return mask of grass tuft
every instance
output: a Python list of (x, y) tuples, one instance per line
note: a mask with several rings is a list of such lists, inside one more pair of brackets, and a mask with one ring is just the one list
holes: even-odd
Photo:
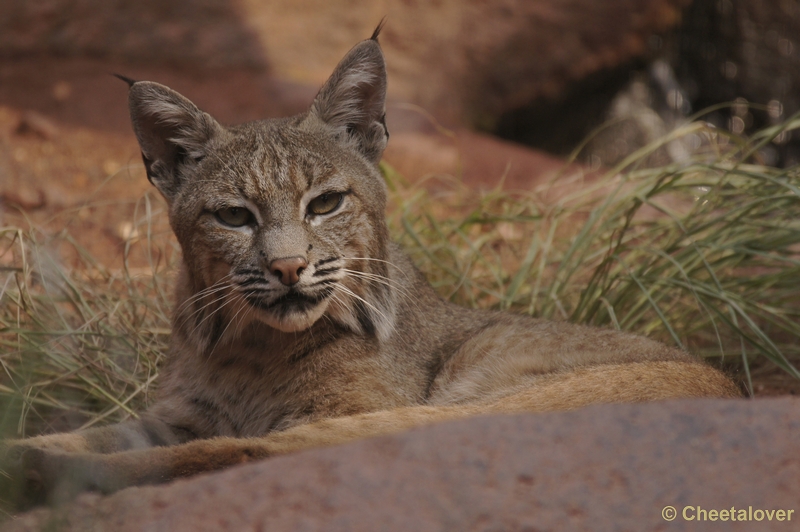
[[(36, 229), (26, 231), (12, 227), (0, 228), (0, 390), (1, 434), (16, 437), (88, 427), (100, 422), (116, 421), (134, 416), (146, 406), (169, 335), (170, 281), (175, 260), (165, 261), (164, 256), (176, 257), (174, 239), (153, 237), (151, 215), (139, 220), (136, 233), (144, 234), (143, 239), (126, 241), (123, 266), (112, 269), (98, 262), (66, 230), (52, 236)], [(145, 266), (130, 267), (128, 259), (135, 254)]]

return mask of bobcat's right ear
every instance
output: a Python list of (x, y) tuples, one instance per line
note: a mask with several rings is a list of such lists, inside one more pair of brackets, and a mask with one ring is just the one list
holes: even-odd
[(222, 127), (208, 114), (200, 110), (190, 101), (168, 87), (152, 82), (135, 82), (130, 85), (129, 102), (132, 125), (140, 146), (148, 178), (169, 202), (173, 199), (181, 185), (181, 167), (199, 162), (207, 153), (209, 141), (222, 131)]

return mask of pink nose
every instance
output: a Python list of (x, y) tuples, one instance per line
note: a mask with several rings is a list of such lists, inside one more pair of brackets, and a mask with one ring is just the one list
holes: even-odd
[(270, 272), (279, 278), (282, 284), (289, 286), (296, 284), (299, 280), (299, 276), (308, 264), (307, 259), (299, 257), (294, 257), (275, 259), (270, 263), (269, 268)]

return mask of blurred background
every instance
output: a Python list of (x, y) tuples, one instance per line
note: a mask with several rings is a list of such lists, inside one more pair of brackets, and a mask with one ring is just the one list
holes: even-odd
[[(702, 119), (739, 135), (785, 119), (800, 108), (800, 62), (794, 39), (800, 29), (800, 7), (796, 0), (453, 0), (422, 2), (411, 0), (182, 0), (4, 0), (0, 5), (0, 217), (17, 217), (15, 205), (37, 222), (46, 221), (54, 211), (82, 206), (91, 192), (95, 201), (137, 197), (147, 190), (128, 120), (125, 85), (108, 74), (114, 72), (171, 85), (226, 124), (302, 112), (343, 54), (355, 43), (369, 36), (383, 16), (387, 20), (381, 39), (388, 63), (390, 100), (387, 120), (392, 137), (385, 160), (411, 182), (432, 174), (448, 174), (474, 188), (491, 187), (502, 180), (508, 188), (527, 189), (561, 168), (564, 158), (602, 123), (606, 126), (589, 139), (577, 160), (590, 168), (610, 167), (641, 146), (664, 135), (698, 111), (724, 103)], [(77, 227), (99, 235), (86, 240), (93, 252), (113, 251), (130, 232), (129, 212), (95, 213), (78, 209)], [(759, 150), (760, 163), (787, 167), (800, 160), (800, 143), (787, 131)], [(653, 165), (682, 159), (702, 141), (692, 135), (655, 153)]]
[[(0, 100), (5, 125), (16, 133), (55, 139), (59, 130), (77, 127), (120, 138), (101, 165), (105, 174), (124, 163), (125, 139), (130, 140), (124, 85), (107, 74), (111, 72), (162, 82), (183, 93), (226, 123), (302, 112), (339, 59), (355, 43), (369, 35), (384, 15), (388, 20), (380, 40), (386, 53), (390, 80), (389, 128), (394, 135), (387, 158), (411, 177), (424, 172), (454, 170), (458, 158), (460, 176), (469, 183), (492, 183), (503, 175), (516, 187), (553, 168), (600, 124), (612, 122), (581, 154), (581, 161), (595, 167), (612, 165), (640, 146), (662, 135), (696, 112), (721, 103), (733, 103), (703, 117), (712, 124), (739, 133), (780, 121), (797, 110), (800, 69), (794, 38), (800, 28), (800, 8), (795, 0), (501, 0), (401, 0), (184, 0), (176, 3), (151, 0), (4, 0), (0, 6)], [(54, 177), (51, 171), (29, 174), (14, 165), (27, 160), (22, 150), (10, 150), (7, 131), (0, 153), (0, 193), (5, 200), (31, 206), (69, 201), (77, 183)], [(800, 159), (798, 144), (788, 133), (760, 151), (764, 164), (789, 166)], [(457, 138), (424, 138), (436, 132), (435, 123), (462, 134)], [(681, 157), (679, 146), (664, 158)]]

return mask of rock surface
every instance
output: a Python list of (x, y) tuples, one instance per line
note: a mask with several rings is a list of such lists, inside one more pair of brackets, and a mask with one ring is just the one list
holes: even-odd
[[(800, 400), (793, 398), (748, 401), (679, 401), (638, 405), (603, 405), (566, 413), (478, 418), (414, 430), (403, 434), (282, 457), (160, 487), (132, 488), (106, 498), (87, 494), (65, 509), (35, 511), (4, 524), (2, 532), (18, 532), (44, 529), (63, 531), (290, 531), (311, 530), (344, 531), (405, 530), (425, 531), (522, 530), (664, 531), (673, 530), (795, 530), (799, 519), (800, 459), (795, 443), (800, 439)], [(705, 510), (752, 510), (751, 522), (685, 521), (681, 514), (688, 505), (687, 516), (694, 517), (698, 506)], [(790, 521), (780, 521), (756, 510), (794, 510)], [(665, 506), (677, 508), (677, 518), (670, 522), (661, 517)]]

